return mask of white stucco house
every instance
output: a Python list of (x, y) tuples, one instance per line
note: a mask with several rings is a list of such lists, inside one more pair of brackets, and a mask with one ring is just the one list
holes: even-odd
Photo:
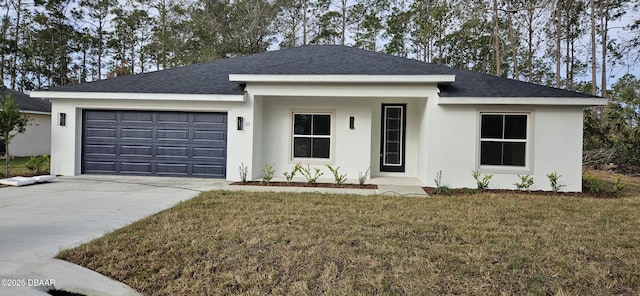
[(352, 180), (370, 167), (371, 179), (400, 180), (410, 179), (432, 187), (437, 173), (442, 171), (442, 183), (450, 187), (476, 187), (470, 172), (476, 170), (493, 176), (489, 188), (513, 188), (518, 175), (532, 175), (536, 181), (532, 189), (550, 190), (547, 174), (557, 171), (566, 191), (581, 191), (581, 172), (583, 107), (607, 104), (603, 98), (401, 58), (344, 46), (304, 46), (148, 73), (34, 92), (33, 96), (52, 100), (52, 173), (64, 175), (97, 174), (192, 176), (240, 180), (238, 166), (247, 166), (249, 179), (260, 179), (265, 163), (275, 163), (276, 177), (291, 169), (295, 163), (321, 168), (327, 181), (333, 180), (325, 164), (336, 166)]
[[(25, 132), (16, 135), (11, 141), (9, 145), (9, 153), (13, 156), (33, 156), (37, 155), (50, 154), (51, 142), (51, 103), (46, 100), (32, 98), (27, 94), (9, 89), (6, 86), (0, 85), (0, 103), (9, 95), (11, 96), (20, 108), (21, 112), (28, 115), (30, 119)], [(0, 137), (0, 155), (5, 155), (5, 147), (3, 139)]]

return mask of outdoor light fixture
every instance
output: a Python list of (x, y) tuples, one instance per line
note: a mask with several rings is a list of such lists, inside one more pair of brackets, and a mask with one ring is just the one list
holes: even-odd
[(349, 116), (349, 128), (351, 129), (355, 129), (355, 117), (351, 116), (350, 118)]
[(66, 113), (59, 113), (59, 126), (66, 126)]
[(244, 121), (243, 117), (237, 117), (237, 130), (243, 130), (244, 122)]

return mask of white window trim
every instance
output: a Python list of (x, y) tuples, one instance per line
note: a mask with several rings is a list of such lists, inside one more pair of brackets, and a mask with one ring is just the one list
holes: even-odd
[[(310, 109), (294, 109), (289, 111), (289, 147), (288, 156), (290, 164), (298, 163), (309, 164), (333, 164), (334, 160), (335, 142), (335, 110)], [(305, 135), (302, 137), (317, 138), (330, 138), (330, 145), (329, 158), (317, 158), (309, 157), (310, 158), (299, 157), (295, 158), (293, 154), (294, 150), (294, 140), (295, 136), (294, 131), (294, 125), (295, 121), (293, 117), (297, 114), (316, 115), (330, 115), (330, 121), (331, 127), (329, 136), (323, 135)]]
[[(385, 122), (382, 123), (382, 127), (383, 131), (386, 127), (386, 112), (387, 108), (401, 108), (400, 127), (400, 134), (399, 157), (398, 161), (401, 163), (395, 164), (386, 162), (386, 155), (383, 154), (383, 165), (388, 166), (401, 167), (405, 165), (402, 160), (404, 156), (405, 158), (404, 152), (406, 148), (403, 146), (406, 144), (403, 135), (405, 135), (405, 126), (402, 124), (407, 121), (405, 117), (406, 115), (406, 105), (398, 104), (397, 105), (393, 104), (388, 104), (382, 108), (383, 116)], [(386, 133), (383, 133), (383, 137), (382, 141), (386, 144)]]
[[(479, 110), (477, 114), (477, 125), (476, 148), (476, 169), (481, 173), (512, 174), (520, 174), (533, 175), (533, 154), (532, 150), (534, 146), (533, 143), (534, 115), (534, 111), (516, 110), (500, 110), (490, 109), (488, 110)], [(484, 139), (487, 140), (502, 142), (522, 142), (526, 143), (525, 148), (525, 166), (508, 166), (486, 165), (481, 165), (481, 142), (484, 140), (481, 138), (482, 120), (482, 115), (527, 115), (527, 124), (526, 139), (511, 139), (507, 140), (501, 139)]]

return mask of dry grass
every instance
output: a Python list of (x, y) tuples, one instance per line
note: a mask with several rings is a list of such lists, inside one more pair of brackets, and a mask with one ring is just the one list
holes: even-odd
[(58, 257), (92, 269), (123, 282), (148, 295), (266, 295), (362, 295), (366, 294), (413, 295), (418, 294), (531, 295), (639, 295), (640, 288), (640, 197), (613, 199), (576, 198), (545, 196), (493, 195), (435, 198), (420, 198), (279, 193), (217, 192), (209, 192), (74, 249), (62, 251)]

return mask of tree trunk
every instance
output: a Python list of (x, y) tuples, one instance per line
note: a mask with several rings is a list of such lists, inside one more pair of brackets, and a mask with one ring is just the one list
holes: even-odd
[(22, 0), (18, 0), (16, 6), (16, 19), (14, 35), (15, 43), (16, 47), (16, 51), (14, 54), (14, 58), (12, 62), (11, 69), (11, 89), (15, 89), (17, 82), (17, 66), (18, 54), (20, 46), (19, 38), (20, 36), (20, 24), (22, 12), (21, 10)]
[(556, 15), (556, 87), (559, 88), (561, 87), (561, 72), (560, 74), (561, 68), (561, 28), (562, 30), (561, 23), (562, 18), (561, 11), (562, 11), (561, 6), (561, 0), (557, 0)]
[(345, 45), (346, 24), (347, 12), (347, 0), (341, 0), (342, 6), (342, 10), (341, 29), (341, 45)]
[(9, 178), (10, 176), (10, 164), (9, 149), (9, 145), (8, 134), (4, 135), (3, 136), (5, 147), (5, 152), (6, 170), (6, 177)]
[(591, 12), (590, 20), (591, 26), (591, 71), (592, 80), (591, 91), (592, 95), (596, 95), (597, 91), (596, 58), (596, 41), (595, 10), (595, 0), (590, 0)]
[(609, 14), (609, 3), (605, 0), (603, 6), (603, 15), (601, 19), (601, 33), (602, 37), (601, 38), (602, 45), (601, 56), (602, 67), (601, 80), (601, 96), (605, 98), (607, 97), (607, 76), (606, 67), (607, 59), (606, 61), (607, 53), (607, 45), (608, 39), (607, 41)]
[(508, 12), (509, 32), (509, 37), (511, 45), (511, 49), (513, 62), (513, 71), (514, 69), (513, 78), (517, 80), (521, 79), (520, 78), (519, 76), (518, 63), (517, 50), (515, 42), (512, 18), (511, 12)]
[(495, 76), (501, 76), (501, 60), (500, 45), (499, 38), (498, 33), (499, 35), (498, 24), (499, 26), (498, 17), (498, 5), (497, 0), (493, 0), (493, 36), (494, 58), (496, 69)]

